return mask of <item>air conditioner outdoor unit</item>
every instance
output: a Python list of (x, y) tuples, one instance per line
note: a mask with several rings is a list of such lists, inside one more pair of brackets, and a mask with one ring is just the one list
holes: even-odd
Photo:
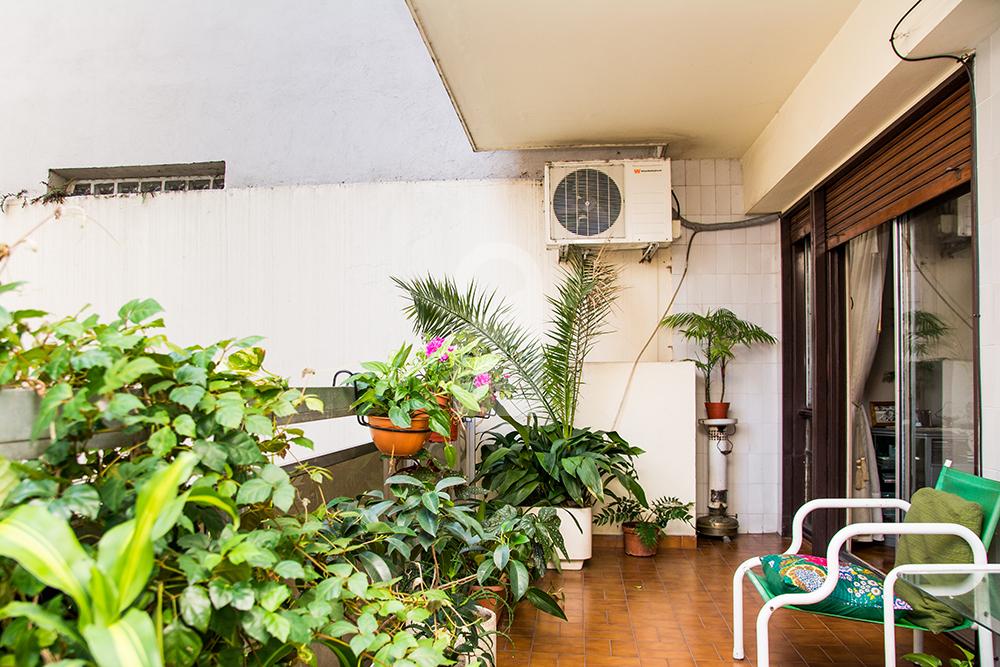
[(638, 160), (546, 163), (544, 175), (544, 187), (547, 239), (548, 247), (573, 245), (596, 246), (606, 245), (618, 249), (643, 248), (671, 242), (673, 238), (669, 158)]

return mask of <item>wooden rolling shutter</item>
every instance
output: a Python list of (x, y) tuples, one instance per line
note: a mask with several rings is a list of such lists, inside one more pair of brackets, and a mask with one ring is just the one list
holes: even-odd
[(925, 102), (922, 109), (885, 133), (825, 185), (825, 210), (828, 248), (839, 245), (972, 179), (972, 121), (969, 86), (963, 76)]
[(790, 241), (794, 243), (812, 232), (810, 205), (806, 204), (794, 210), (786, 216), (789, 222), (790, 232)]

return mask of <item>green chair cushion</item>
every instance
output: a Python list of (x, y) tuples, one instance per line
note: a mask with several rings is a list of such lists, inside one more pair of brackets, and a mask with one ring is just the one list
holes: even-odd
[[(841, 563), (839, 570), (838, 581), (834, 590), (825, 600), (799, 608), (803, 610), (859, 620), (881, 621), (883, 617), (882, 606), (882, 578), (872, 570), (854, 563)], [(814, 591), (822, 585), (827, 575), (827, 561), (823, 558), (798, 554), (779, 554), (762, 557), (762, 567), (769, 590), (780, 593), (798, 593)], [(895, 618), (911, 610), (911, 605), (896, 597), (894, 604)]]
[[(977, 503), (947, 492), (929, 488), (921, 488), (913, 494), (910, 507), (905, 516), (904, 523), (945, 523), (962, 525), (979, 536), (983, 523), (983, 507)], [(894, 565), (939, 563), (946, 564), (963, 564), (972, 562), (972, 553), (968, 543), (959, 537), (951, 535), (904, 535), (899, 538)], [(903, 581), (897, 583), (898, 594), (910, 604), (913, 609), (906, 615), (910, 621), (921, 625), (934, 632), (942, 632), (962, 621), (962, 616), (932, 596)], [(962, 580), (965, 575), (925, 575), (922, 579), (929, 584), (947, 584)]]

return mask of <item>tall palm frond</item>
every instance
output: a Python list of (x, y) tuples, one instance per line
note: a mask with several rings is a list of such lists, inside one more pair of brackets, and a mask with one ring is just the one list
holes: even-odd
[(475, 336), (503, 358), (512, 371), (512, 383), (532, 407), (544, 410), (549, 421), (561, 425), (567, 436), (572, 433), (581, 383), (583, 363), (599, 336), (607, 332), (605, 323), (620, 289), (618, 268), (602, 261), (600, 254), (593, 258), (572, 253), (555, 293), (547, 299), (552, 309), (551, 327), (544, 343), (513, 321), (510, 305), (493, 291), (486, 291), (473, 281), (463, 292), (450, 277), (438, 279), (430, 276), (411, 280), (392, 279), (409, 296), (411, 303), (404, 311), (420, 334), (445, 336), (464, 331)]
[(475, 336), (503, 358), (511, 371), (511, 383), (532, 408), (541, 408), (552, 421), (558, 419), (558, 414), (545, 389), (545, 361), (539, 339), (513, 321), (510, 305), (496, 294), (496, 290), (488, 291), (483, 289), (474, 281), (462, 292), (453, 279), (428, 277), (409, 280), (393, 278), (394, 282), (407, 294), (411, 302), (403, 311), (414, 323), (414, 330), (423, 335), (446, 336), (465, 331)]
[(544, 383), (546, 394), (558, 413), (558, 422), (563, 426), (565, 438), (572, 433), (582, 379), (583, 364), (599, 337), (609, 331), (606, 326), (607, 318), (620, 291), (618, 268), (603, 261), (601, 253), (594, 257), (573, 253), (570, 257), (555, 294), (547, 298), (553, 315), (543, 348), (544, 364)]

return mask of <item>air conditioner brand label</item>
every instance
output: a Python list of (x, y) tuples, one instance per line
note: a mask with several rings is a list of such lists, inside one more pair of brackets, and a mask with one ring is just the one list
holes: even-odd
[(658, 168), (639, 168), (637, 167), (633, 169), (634, 174), (651, 173), (660, 173), (665, 170)]

